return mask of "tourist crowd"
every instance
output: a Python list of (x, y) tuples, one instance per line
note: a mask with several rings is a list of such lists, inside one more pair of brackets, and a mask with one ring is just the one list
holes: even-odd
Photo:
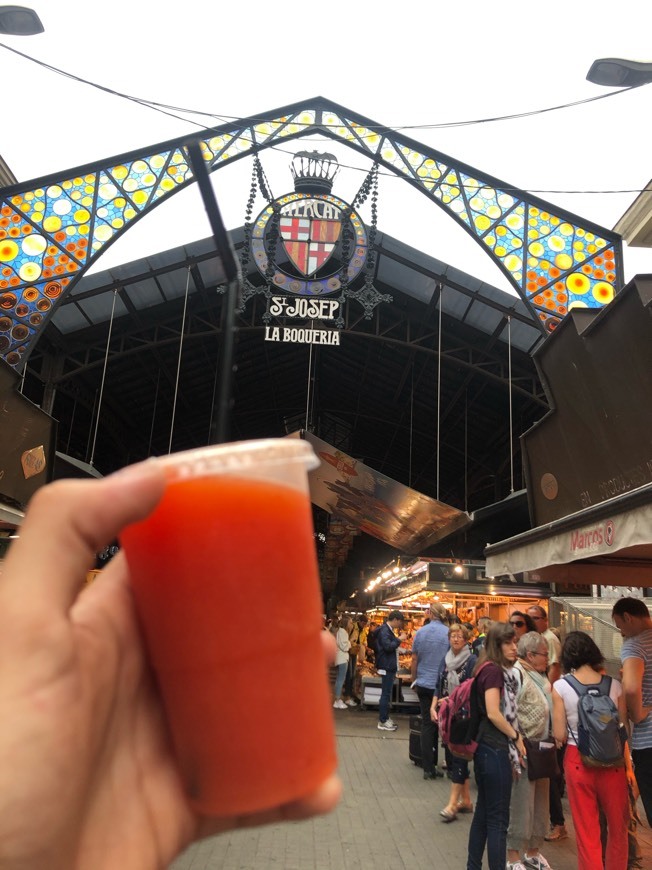
[[(432, 602), (425, 625), (414, 633), (410, 677), (420, 705), (420, 760), (425, 780), (445, 776), (438, 764), (438, 748), (441, 739), (447, 775), (451, 781), (449, 799), (437, 816), (444, 823), (454, 822), (460, 813), (474, 813), (469, 832), (467, 870), (481, 870), (485, 853), (490, 870), (541, 870), (552, 867), (541, 851), (545, 843), (568, 837), (562, 805), (562, 794), (567, 794), (575, 832), (579, 870), (626, 870), (643, 867), (636, 837), (636, 802), (639, 792), (648, 821), (652, 825), (652, 620), (643, 599), (621, 598), (614, 604), (612, 618), (623, 638), (621, 680), (607, 675), (603, 655), (589, 633), (570, 631), (561, 642), (558, 632), (549, 627), (547, 611), (539, 605), (511, 613), (508, 622), (492, 622), (483, 616), (476, 626), (459, 623), (439, 602)], [(338, 670), (334, 707), (356, 706), (360, 682), (355, 673), (372, 648), (381, 682), (378, 729), (394, 731), (398, 726), (390, 717), (391, 695), (398, 668), (398, 648), (405, 639), (402, 614), (397, 609), (370, 638), (367, 617), (342, 617), (332, 625), (338, 648)], [(468, 744), (448, 746), (438, 732), (441, 704), (469, 679)], [(470, 790), (470, 764), (476, 783), (475, 807)]]

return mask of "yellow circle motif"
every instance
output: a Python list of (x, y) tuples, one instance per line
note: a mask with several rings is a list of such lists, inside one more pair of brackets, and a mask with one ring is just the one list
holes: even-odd
[(506, 249), (503, 246), (499, 245), (494, 249), (495, 254), (500, 257), (504, 257), (507, 253)]
[(9, 262), (14, 259), (18, 255), (19, 251), (18, 245), (14, 242), (10, 240), (5, 240), (0, 242), (0, 262)]
[(95, 237), (98, 241), (102, 242), (107, 241), (112, 237), (113, 233), (112, 229), (106, 225), (98, 225), (95, 230)]
[(49, 232), (55, 232), (61, 228), (61, 221), (59, 217), (52, 215), (44, 219), (43, 224), (44, 229)]
[(571, 294), (581, 295), (586, 293), (590, 288), (590, 282), (587, 276), (581, 273), (576, 272), (569, 275), (566, 280), (566, 284), (567, 288)]
[(597, 282), (592, 289), (592, 294), (597, 301), (605, 305), (612, 301), (614, 294), (614, 290), (612, 286), (606, 282)]
[(22, 280), (28, 282), (36, 281), (41, 276), (41, 266), (33, 262), (29, 262), (22, 265), (19, 271), (19, 275)]
[(53, 185), (47, 189), (47, 195), (52, 198), (56, 198), (60, 196), (62, 192), (62, 188), (57, 185)]
[(83, 223), (87, 222), (90, 218), (90, 213), (85, 209), (78, 209), (74, 214), (74, 219), (76, 223)]
[(522, 264), (521, 258), (513, 254), (510, 255), (505, 258), (505, 266), (510, 272), (514, 272), (520, 269)]
[(569, 236), (573, 234), (573, 226), (568, 223), (562, 223), (559, 228), (560, 233), (565, 236)]
[(529, 245), (529, 251), (532, 256), (539, 258), (544, 255), (544, 249), (543, 245), (539, 242), (534, 242)]
[(565, 243), (563, 239), (555, 235), (553, 235), (546, 239), (546, 243), (551, 251), (558, 252), (563, 251), (565, 247)]
[(564, 253), (560, 253), (554, 258), (554, 262), (557, 267), (562, 270), (566, 270), (572, 267), (573, 261), (570, 255)]
[(481, 232), (488, 229), (491, 225), (489, 218), (484, 215), (480, 215), (475, 218), (475, 224), (477, 229)]
[(523, 220), (521, 216), (513, 213), (508, 216), (506, 220), (506, 224), (513, 230), (517, 230), (523, 228)]
[(569, 310), (575, 308), (586, 308), (589, 306), (584, 301), (578, 300), (572, 300), (568, 306)]

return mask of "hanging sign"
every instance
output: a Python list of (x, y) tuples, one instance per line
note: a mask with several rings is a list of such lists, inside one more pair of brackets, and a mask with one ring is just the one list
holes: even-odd
[[(248, 210), (246, 226), (251, 228), (246, 249), (265, 281), (264, 289), (249, 285), (250, 295), (263, 292), (269, 301), (263, 318), (266, 341), (333, 345), (339, 345), (341, 330), (344, 325), (343, 306), (348, 299), (355, 299), (363, 306), (367, 318), (379, 302), (392, 300), (387, 294), (379, 294), (372, 285), (373, 255), (368, 254), (373, 245), (376, 225), (377, 167), (371, 169), (351, 205), (331, 193), (333, 182), (339, 169), (337, 158), (328, 153), (302, 151), (295, 155), (291, 168), (296, 190), (274, 199), (269, 194), (260, 162), (255, 158), (256, 169), (248, 208), (253, 204), (256, 188), (255, 177), (269, 202), (253, 222)], [(369, 233), (356, 209), (371, 195), (372, 221)], [(357, 278), (358, 288), (352, 287)]]
[(271, 252), (273, 263), (272, 285), (279, 290), (296, 295), (312, 297), (335, 293), (342, 288), (342, 271), (347, 266), (347, 282), (353, 281), (363, 268), (367, 255), (367, 234), (361, 218), (347, 203), (331, 194), (294, 192), (279, 198), (265, 208), (256, 220), (252, 233), (251, 247), (256, 265), (261, 273), (267, 278)]
[(336, 300), (312, 299), (301, 298), (297, 299), (279, 296), (272, 296), (269, 311), (272, 316), (283, 316), (289, 319), (303, 319), (310, 318), (311, 324), (310, 328), (291, 326), (265, 326), (265, 340), (292, 343), (320, 344), (335, 346), (340, 344), (340, 334), (339, 330), (320, 328), (315, 328), (314, 320), (331, 320), (338, 315), (341, 303)]

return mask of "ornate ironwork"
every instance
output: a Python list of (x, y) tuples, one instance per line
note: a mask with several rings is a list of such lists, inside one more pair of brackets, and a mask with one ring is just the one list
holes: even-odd
[[(318, 98), (199, 133), (190, 139), (199, 142), (210, 172), (250, 153), (308, 135), (323, 135), (343, 143), (403, 177), (458, 222), (499, 266), (532, 311), (543, 332), (551, 331), (572, 307), (603, 307), (623, 284), (622, 247), (619, 235), (574, 215), (327, 100)], [(137, 219), (193, 180), (187, 156), (188, 136), (0, 190), (0, 354), (14, 367), (26, 360), (53, 309), (93, 261)]]

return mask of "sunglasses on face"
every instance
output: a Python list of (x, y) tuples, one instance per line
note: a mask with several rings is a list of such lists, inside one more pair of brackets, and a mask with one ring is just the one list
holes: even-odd
[(523, 627), (525, 624), (525, 622), (520, 620), (516, 621), (517, 620), (513, 621), (510, 621), (510, 625), (517, 627)]

